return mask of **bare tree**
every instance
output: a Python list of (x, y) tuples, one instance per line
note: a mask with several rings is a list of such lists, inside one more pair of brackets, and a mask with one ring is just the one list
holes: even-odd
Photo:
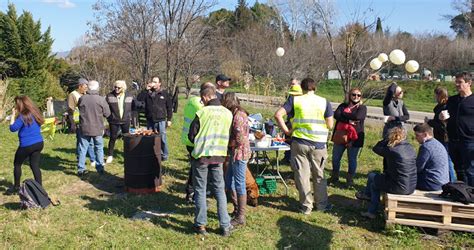
[(94, 6), (95, 14), (94, 13), (95, 20), (90, 25), (92, 29), (92, 37), (105, 44), (105, 43), (115, 45), (124, 50), (130, 55), (130, 60), (133, 70), (140, 73), (140, 80), (144, 86), (150, 78), (151, 72), (158, 60), (156, 47), (161, 35), (160, 31), (160, 27), (161, 22), (159, 13), (163, 10), (161, 4), (154, 0), (118, 0), (114, 2), (109, 2), (102, 0), (98, 0)]

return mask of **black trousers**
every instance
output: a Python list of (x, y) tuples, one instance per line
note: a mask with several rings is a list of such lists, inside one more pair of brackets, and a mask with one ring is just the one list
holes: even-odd
[(461, 142), (457, 141), (450, 141), (448, 144), (448, 150), (449, 156), (450, 156), (453, 163), (453, 166), (456, 173), (457, 180), (460, 181), (467, 183), (467, 178), (463, 164), (463, 155), (467, 152), (465, 148), (463, 146)]
[(113, 156), (114, 146), (115, 148), (115, 143), (118, 137), (119, 130), (121, 130), (122, 134), (129, 133), (130, 123), (128, 122), (124, 124), (109, 124), (110, 132), (110, 138), (108, 146), (108, 156)]
[(76, 133), (76, 129), (77, 129), (74, 119), (74, 115), (73, 114), (69, 115), (68, 113), (67, 117), (67, 121), (68, 131), (70, 133)]
[(22, 172), (21, 166), (28, 156), (30, 159), (30, 167), (33, 173), (35, 180), (42, 185), (42, 178), (40, 168), (39, 168), (41, 152), (44, 146), (44, 142), (38, 142), (38, 143), (25, 147), (18, 147), (18, 148), (15, 154), (14, 161), (14, 185), (19, 188), (20, 182)]

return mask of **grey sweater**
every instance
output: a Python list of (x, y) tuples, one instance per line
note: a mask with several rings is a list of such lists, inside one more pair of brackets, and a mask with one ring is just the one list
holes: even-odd
[(99, 95), (98, 91), (87, 91), (87, 94), (81, 97), (78, 102), (78, 106), (80, 114), (80, 127), (82, 135), (87, 136), (102, 136), (105, 128), (104, 125), (104, 117), (106, 118), (110, 116), (111, 112), (110, 111), (109, 106), (105, 100), (105, 98)]

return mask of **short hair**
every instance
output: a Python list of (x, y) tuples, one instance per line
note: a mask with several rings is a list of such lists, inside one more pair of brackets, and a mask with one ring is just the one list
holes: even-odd
[(417, 124), (413, 129), (415, 133), (426, 133), (431, 136), (433, 136), (433, 128), (429, 125), (427, 123), (423, 123), (421, 124)]
[(309, 78), (304, 78), (301, 83), (301, 87), (303, 91), (315, 91), (317, 86), (316, 87), (316, 83), (313, 79)]
[(456, 79), (460, 78), (464, 80), (466, 82), (470, 82), (472, 79), (471, 74), (467, 72), (459, 72), (461, 73), (457, 73), (455, 76)]
[(92, 80), (88, 82), (88, 89), (94, 91), (99, 89), (99, 82), (95, 80)]
[(88, 83), (88, 80), (84, 78), (79, 78), (78, 81), (78, 86), (85, 85), (89, 84)]
[(210, 88), (216, 88), (214, 84), (210, 82), (206, 82), (202, 84), (201, 83), (200, 90), (200, 91), (204, 90), (204, 89), (212, 87)]
[[(214, 85), (211, 86), (202, 88), (201, 88), (200, 93), (201, 97), (212, 97), (216, 96), (216, 89)], [(204, 86), (200, 86), (202, 87)]]
[(114, 85), (115, 87), (119, 87), (123, 89), (124, 90), (128, 89), (127, 88), (126, 82), (123, 80), (118, 80), (116, 81), (115, 81)]

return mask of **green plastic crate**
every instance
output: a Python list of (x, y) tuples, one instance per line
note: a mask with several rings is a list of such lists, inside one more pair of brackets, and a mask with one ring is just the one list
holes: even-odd
[(259, 193), (260, 195), (271, 194), (276, 193), (277, 187), (276, 182), (276, 178), (272, 176), (261, 175), (256, 177), (256, 182), (259, 188)]

